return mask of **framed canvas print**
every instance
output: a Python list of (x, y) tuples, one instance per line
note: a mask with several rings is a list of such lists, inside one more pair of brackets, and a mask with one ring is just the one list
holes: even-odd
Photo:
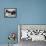
[(21, 42), (21, 40), (25, 40), (38, 41), (46, 41), (46, 25), (44, 24), (21, 24), (17, 26), (19, 27), (18, 28), (19, 32), (17, 33), (21, 32), (20, 33), (19, 37), (20, 36), (19, 38)]
[(4, 8), (4, 17), (7, 18), (16, 18), (17, 14), (17, 8)]
[[(46, 24), (18, 24), (18, 42), (21, 43), (20, 46), (30, 46), (33, 45), (34, 43), (37, 43), (38, 42), (39, 44), (41, 43), (46, 42)], [(41, 42), (39, 43), (39, 42)], [(32, 43), (33, 43), (33, 44)]]

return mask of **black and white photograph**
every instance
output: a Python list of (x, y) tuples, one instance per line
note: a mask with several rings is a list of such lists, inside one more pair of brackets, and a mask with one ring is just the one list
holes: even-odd
[[(42, 44), (42, 43), (46, 42), (46, 25), (41, 25), (37, 24), (39, 25), (35, 24), (37, 25), (33, 24), (19, 24), (18, 27), (18, 31), (19, 35), (18, 36), (20, 44), (20, 46), (31, 46), (33, 43), (33, 46), (34, 46), (34, 44), (38, 45), (36, 44), (40, 45)], [(41, 43), (41, 44), (40, 44), (40, 43)]]
[(15, 18), (16, 18), (17, 14), (17, 8), (4, 8), (4, 17), (8, 18), (6, 17)]

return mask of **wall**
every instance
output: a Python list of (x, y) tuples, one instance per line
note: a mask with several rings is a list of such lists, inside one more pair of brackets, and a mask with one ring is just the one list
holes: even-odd
[(21, 18), (20, 23), (23, 24), (46, 24), (46, 0), (27, 0), (25, 1), (20, 1), (22, 2), (21, 7)]
[[(9, 42), (8, 38), (8, 34), (11, 32), (16, 32), (16, 36), (18, 34), (17, 31), (18, 33), (17, 27), (18, 22), (19, 23), (18, 19), (19, 21), (19, 17), (18, 13), (19, 15), (19, 11), (18, 9), (17, 16), (16, 18), (4, 18), (4, 8), (17, 8), (17, 2), (14, 0), (15, 1), (11, 0), (0, 0), (0, 44), (7, 44)], [(18, 43), (17, 38), (15, 42), (17, 43), (17, 41)]]
[[(7, 44), (8, 42), (7, 35), (8, 37), (9, 32), (16, 32), (17, 33), (18, 32), (17, 27), (18, 24), (46, 24), (46, 0), (0, 0), (0, 44)], [(4, 8), (17, 8), (17, 17), (15, 18), (4, 18)], [(17, 43), (17, 40), (16, 41)]]

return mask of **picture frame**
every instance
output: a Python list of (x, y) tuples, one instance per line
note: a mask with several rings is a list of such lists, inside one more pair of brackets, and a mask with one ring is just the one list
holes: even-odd
[[(27, 40), (31, 40), (31, 41), (46, 41), (46, 24), (18, 24), (18, 37), (19, 38), (18, 41), (20, 42), (20, 41), (25, 40), (27, 41)], [(26, 35), (24, 34), (24, 32), (22, 33), (22, 31), (27, 31), (28, 30), (28, 32), (26, 33)], [(25, 36), (29, 36), (26, 39)], [(32, 33), (32, 32), (34, 32)], [(34, 35), (36, 35), (34, 36)], [(38, 38), (38, 37), (40, 37)], [(23, 34), (24, 34), (24, 35)], [(38, 36), (39, 35), (39, 36)], [(32, 36), (33, 36), (33, 37)], [(32, 37), (32, 38), (31, 37)]]
[(17, 8), (4, 8), (4, 17), (7, 18), (16, 18), (17, 16)]

